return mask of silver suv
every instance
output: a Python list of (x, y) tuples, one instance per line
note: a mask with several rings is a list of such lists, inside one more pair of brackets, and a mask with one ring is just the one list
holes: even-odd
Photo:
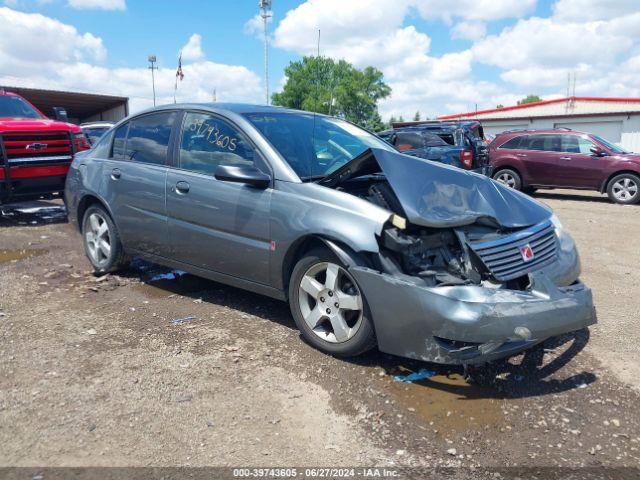
[(547, 207), (484, 176), (401, 154), (372, 134), (342, 120), (306, 112), (248, 105), (197, 104), (160, 107), (125, 119), (108, 131), (91, 151), (74, 161), (65, 186), (70, 217), (81, 231), (87, 256), (97, 273), (123, 268), (132, 255), (218, 281), (288, 301), (297, 326), (310, 344), (332, 355), (357, 355), (377, 345), (383, 352), (441, 363), (477, 363), (514, 354), (555, 335), (582, 328), (596, 321), (590, 290), (579, 280), (580, 266), (574, 242)]

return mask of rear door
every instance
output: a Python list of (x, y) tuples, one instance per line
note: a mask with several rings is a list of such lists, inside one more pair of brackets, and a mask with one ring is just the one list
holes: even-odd
[(177, 112), (169, 111), (152, 113), (137, 117), (119, 127), (115, 132), (113, 145), (110, 157), (103, 171), (107, 185), (106, 192), (107, 199), (112, 209), (123, 243), (128, 248), (165, 257), (168, 251), (166, 210), (165, 203), (165, 190), (167, 170), (167, 157), (172, 139), (172, 129), (177, 117)]
[(580, 135), (566, 134), (561, 136), (562, 141), (561, 146), (562, 154), (557, 169), (557, 174), (560, 182), (563, 186), (583, 188), (591, 188), (598, 189), (602, 182), (603, 172), (607, 162), (606, 157), (599, 157), (591, 153), (591, 147), (596, 146), (594, 142), (589, 139), (587, 135)]
[(560, 150), (561, 140), (560, 135), (550, 134), (530, 134), (525, 141), (521, 142), (517, 155), (525, 169), (524, 175), (527, 184), (532, 185), (559, 186), (559, 180), (557, 177), (557, 168), (560, 161), (561, 152)]
[(267, 166), (256, 149), (239, 128), (224, 118), (209, 113), (192, 111), (185, 113), (176, 149), (177, 153), (176, 163), (169, 171), (166, 179), (169, 237), (172, 246), (171, 257), (187, 264), (263, 284), (269, 284), (270, 230), (270, 209), (272, 188), (257, 189), (244, 184), (221, 181), (213, 177), (218, 165), (254, 165), (268, 173)]

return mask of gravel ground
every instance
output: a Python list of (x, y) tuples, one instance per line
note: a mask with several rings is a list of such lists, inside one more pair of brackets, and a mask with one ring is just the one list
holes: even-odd
[[(286, 304), (188, 275), (174, 277), (167, 269), (138, 261), (122, 274), (95, 278), (90, 272), (79, 238), (58, 205), (32, 212), (6, 211), (0, 220), (0, 466), (292, 466), (378, 465), (383, 466), (637, 466), (640, 462), (640, 361), (637, 348), (640, 301), (640, 252), (633, 239), (640, 234), (640, 207), (614, 206), (595, 194), (540, 192), (537, 198), (551, 205), (578, 242), (582, 256), (585, 282), (594, 290), (600, 323), (593, 328), (547, 342), (542, 348), (516, 358), (477, 382), (465, 382), (460, 369), (435, 366), (373, 352), (352, 361), (338, 360), (312, 349), (300, 339)], [(411, 384), (397, 382), (392, 377), (423, 368), (435, 371), (436, 376)]]

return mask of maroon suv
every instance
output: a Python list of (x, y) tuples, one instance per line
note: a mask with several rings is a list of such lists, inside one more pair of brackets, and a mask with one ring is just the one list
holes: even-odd
[(530, 130), (510, 131), (498, 134), (489, 147), (490, 162), (493, 168), (493, 179), (516, 189), (530, 192), (539, 187), (566, 188), (595, 190), (602, 193), (606, 192), (612, 201), (623, 204), (634, 204), (640, 202), (640, 155), (629, 153), (617, 146), (597, 136), (566, 129)]

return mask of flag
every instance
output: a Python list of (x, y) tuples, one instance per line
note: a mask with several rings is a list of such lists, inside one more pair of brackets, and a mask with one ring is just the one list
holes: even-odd
[(176, 80), (180, 79), (178, 80), (182, 81), (184, 77), (184, 76), (181, 63), (181, 59), (182, 53), (180, 53), (177, 70), (176, 73)]

